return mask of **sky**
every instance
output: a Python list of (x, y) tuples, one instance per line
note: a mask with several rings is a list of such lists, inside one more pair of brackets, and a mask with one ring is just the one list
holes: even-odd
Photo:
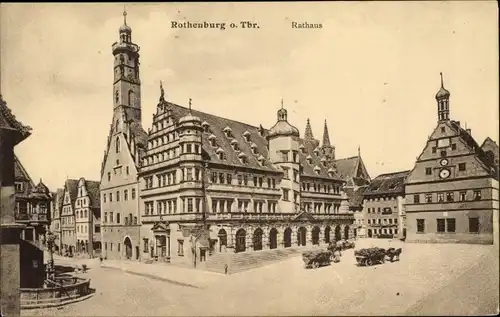
[[(307, 117), (311, 122), (314, 136), (321, 141), (325, 119), (338, 158), (354, 156), (360, 147), (363, 160), (372, 178), (380, 174), (411, 169), (437, 122), (437, 106), (434, 97), (440, 86), (439, 72), (443, 72), (445, 87), (451, 92), (450, 117), (466, 124), (480, 145), (487, 136), (498, 142), (498, 11), (496, 1), (414, 2), (203, 3), (127, 4), (127, 23), (132, 29), (132, 40), (140, 46), (143, 128), (150, 128), (160, 93), (159, 84), (162, 80), (167, 100), (185, 106), (190, 98), (195, 109), (269, 129), (276, 121), (276, 112), (280, 107), (282, 97), (288, 112), (288, 121), (304, 133)], [(53, 191), (63, 186), (66, 177), (100, 180), (100, 170), (112, 116), (113, 57), (110, 46), (118, 39), (118, 29), (123, 23), (123, 4), (2, 4), (0, 12), (1, 93), (18, 119), (33, 128), (32, 135), (16, 147), (15, 152), (35, 183), (40, 179)], [(172, 29), (170, 21), (225, 22), (253, 21), (259, 24), (259, 29)], [(292, 29), (292, 22), (322, 23), (322, 29)]]

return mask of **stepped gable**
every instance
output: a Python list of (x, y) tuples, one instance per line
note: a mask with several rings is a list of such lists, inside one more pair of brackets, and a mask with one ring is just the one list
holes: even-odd
[[(264, 170), (270, 172), (279, 172), (268, 159), (268, 153), (266, 136), (267, 132), (265, 129), (263, 135), (259, 135), (259, 127), (254, 126), (202, 112), (195, 110), (191, 110), (191, 114), (200, 118), (201, 121), (209, 124), (209, 133), (204, 132), (202, 138), (204, 154), (209, 156), (211, 162), (226, 165), (251, 168), (258, 170)], [(189, 114), (189, 109), (169, 102), (167, 102), (167, 108), (169, 106), (176, 121)], [(216, 152), (220, 147), (224, 152), (225, 159), (220, 160)], [(238, 157), (242, 151), (247, 157), (247, 163), (242, 163)], [(232, 139), (238, 141), (239, 152), (234, 150), (231, 144)], [(223, 130), (228, 126), (232, 131), (232, 137), (228, 138)], [(212, 146), (208, 137), (212, 134), (217, 138), (215, 140), (216, 146)], [(250, 139), (248, 143), (243, 135), (247, 130), (250, 135)], [(261, 154), (265, 159), (263, 166), (259, 163), (258, 158)], [(253, 142), (256, 146), (256, 154), (253, 154), (251, 147)]]
[(85, 183), (86, 189), (90, 199), (90, 208), (96, 209), (100, 208), (100, 182), (94, 181), (90, 181), (86, 180)]
[(393, 194), (404, 193), (405, 180), (411, 171), (407, 170), (405, 171), (397, 172), (393, 173), (381, 174), (371, 181), (371, 183), (364, 192), (364, 196), (376, 195), (387, 194)]

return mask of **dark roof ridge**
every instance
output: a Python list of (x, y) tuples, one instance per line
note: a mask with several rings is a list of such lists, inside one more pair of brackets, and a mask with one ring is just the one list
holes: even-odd
[(375, 179), (379, 177), (394, 176), (392, 175), (403, 174), (409, 173), (412, 171), (410, 170), (405, 170), (403, 171), (395, 172), (380, 174), (376, 177), (375, 178)]

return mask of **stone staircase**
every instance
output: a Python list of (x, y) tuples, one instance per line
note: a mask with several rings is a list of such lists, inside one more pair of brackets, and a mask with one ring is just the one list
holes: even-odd
[(241, 272), (260, 267), (288, 259), (288, 258), (301, 255), (305, 251), (319, 249), (323, 248), (318, 246), (307, 246), (305, 247), (294, 247), (268, 250), (252, 251), (239, 253), (223, 252), (214, 254), (207, 259), (207, 261), (199, 265), (199, 269), (220, 273), (224, 273), (226, 263), (228, 266), (228, 274), (232, 274)]

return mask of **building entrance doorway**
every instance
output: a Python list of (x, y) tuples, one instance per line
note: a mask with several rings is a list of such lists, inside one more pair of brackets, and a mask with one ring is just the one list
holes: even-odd
[(236, 242), (235, 251), (238, 252), (244, 252), (246, 249), (246, 231), (243, 229), (239, 229), (236, 234)]
[(126, 237), (124, 241), (125, 251), (125, 252), (126, 259), (131, 259), (132, 257), (132, 245), (131, 241), (129, 237)]
[(278, 232), (277, 229), (273, 228), (270, 230), (269, 237), (269, 245), (270, 249), (276, 249), (277, 247), (277, 236)]
[(290, 228), (286, 228), (284, 232), (284, 248), (291, 247), (292, 241), (292, 229)]
[(297, 234), (298, 242), (298, 246), (305, 246), (306, 244), (307, 229), (304, 227), (300, 227), (298, 230), (298, 236)]

